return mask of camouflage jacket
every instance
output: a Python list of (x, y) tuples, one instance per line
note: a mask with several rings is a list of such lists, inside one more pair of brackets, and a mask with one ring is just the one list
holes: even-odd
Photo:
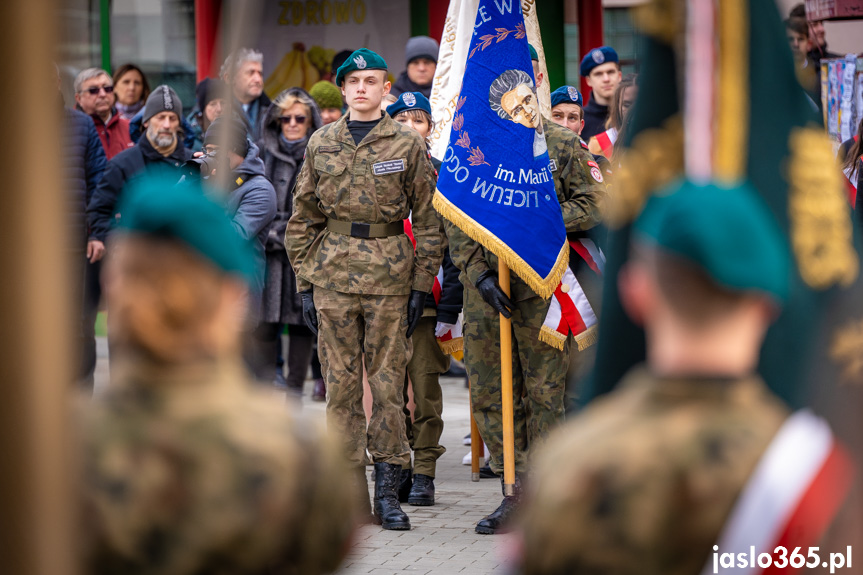
[[(423, 141), (416, 132), (397, 123), (386, 114), (357, 147), (347, 127), (347, 116), (315, 132), (307, 145), (306, 159), (298, 179), (294, 194), (294, 209), (286, 230), (285, 245), (297, 278), (298, 291), (305, 291), (314, 285), (338, 292), (377, 295), (409, 294), (412, 289), (431, 293), (434, 278), (441, 265), (443, 254), (441, 223), (431, 201), (435, 186), (434, 172)], [(380, 224), (403, 221), (412, 213), (412, 231), (416, 240), (416, 251), (407, 235), (402, 234), (381, 238), (358, 238), (332, 232), (325, 227), (328, 218), (346, 222)]]
[(81, 478), (86, 566), (82, 573), (176, 575), (202, 573), (264, 574), (273, 573), (323, 573), (336, 569), (355, 524), (353, 488), (345, 479), (340, 452), (312, 423), (295, 416), (271, 395), (253, 389), (238, 363), (215, 362), (189, 367), (160, 367), (148, 362), (121, 360), (112, 366), (112, 388), (80, 405), (79, 416), (83, 473)]
[[(601, 223), (606, 197), (606, 189), (601, 172), (596, 166), (594, 159), (575, 133), (543, 119), (543, 126), (554, 175), (555, 188), (562, 211), (564, 223), (568, 234), (586, 231)], [(447, 220), (445, 227), (449, 242), (450, 254), (454, 263), (462, 271), (461, 280), (467, 287), (473, 288), (479, 276), (487, 270), (497, 270), (497, 257)], [(511, 279), (511, 293), (513, 301), (521, 301), (537, 295), (519, 278), (513, 273)]]
[(680, 575), (698, 573), (708, 563), (724, 523), (747, 480), (788, 415), (788, 410), (759, 378), (661, 378), (638, 366), (624, 378), (619, 389), (593, 402), (572, 421), (553, 433), (535, 461), (520, 532), (524, 533), (522, 574), (570, 573), (602, 573), (612, 575)]

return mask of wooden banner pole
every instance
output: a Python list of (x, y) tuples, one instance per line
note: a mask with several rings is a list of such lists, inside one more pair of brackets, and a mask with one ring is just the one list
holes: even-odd
[[(500, 347), (501, 369), (501, 392), (503, 427), (504, 477), (504, 496), (511, 496), (515, 494), (515, 464), (514, 441), (514, 410), (513, 405), (511, 320), (500, 314)], [(499, 286), (509, 298), (510, 292), (510, 270), (503, 262), (499, 260)]]

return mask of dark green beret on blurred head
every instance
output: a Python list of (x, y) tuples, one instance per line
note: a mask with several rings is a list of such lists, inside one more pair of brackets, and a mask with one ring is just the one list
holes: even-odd
[(366, 48), (360, 48), (352, 53), (338, 69), (336, 75), (336, 85), (341, 86), (347, 73), (360, 70), (382, 70), (387, 71), (387, 64), (381, 56), (374, 52)]
[(680, 257), (698, 267), (717, 284), (732, 291), (756, 291), (770, 296), (780, 305), (788, 299), (791, 272), (791, 255), (787, 241), (768, 207), (748, 183), (726, 186), (715, 183), (698, 184), (684, 179), (675, 183), (651, 197), (634, 225), (634, 239), (655, 247), (663, 252)]
[(255, 277), (254, 254), (247, 242), (240, 237), (223, 208), (206, 197), (197, 182), (185, 182), (178, 184), (173, 180), (152, 176), (144, 176), (131, 183), (124, 191), (119, 208), (121, 215), (118, 227), (120, 232), (126, 234), (141, 234), (180, 241), (227, 273), (241, 276), (250, 283)]

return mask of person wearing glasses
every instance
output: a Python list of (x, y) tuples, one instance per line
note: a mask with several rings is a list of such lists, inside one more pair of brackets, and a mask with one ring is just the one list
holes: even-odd
[[(265, 173), (275, 188), (276, 200), (276, 215), (268, 228), (265, 242), (266, 258), (266, 274), (261, 322), (255, 336), (260, 355), (256, 371), (258, 378), (301, 396), (305, 379), (312, 357), (314, 340), (312, 332), (305, 324), (302, 314), (302, 300), (297, 291), (295, 275), (288, 259), (284, 244), (286, 228), (293, 209), (293, 190), (302, 165), (309, 137), (323, 124), (319, 109), (313, 98), (301, 88), (290, 88), (278, 94), (264, 115), (261, 140), (261, 156), (265, 165)], [(280, 335), (285, 324), (288, 329), (287, 373), (285, 377)], [(324, 401), (326, 392), (324, 383), (322, 379), (315, 385), (312, 398), (316, 401)]]
[(98, 133), (106, 156), (109, 160), (126, 149), (134, 145), (130, 136), (128, 120), (116, 111), (113, 79), (105, 70), (98, 68), (88, 68), (79, 73), (74, 82), (75, 97), (78, 109), (91, 117)]

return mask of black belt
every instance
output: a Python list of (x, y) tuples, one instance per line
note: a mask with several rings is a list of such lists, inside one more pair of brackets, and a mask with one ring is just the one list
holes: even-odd
[(351, 222), (346, 222), (328, 218), (327, 221), (327, 229), (337, 234), (360, 238), (380, 238), (394, 236), (404, 234), (404, 225), (403, 221), (394, 222), (383, 224), (371, 224)]

